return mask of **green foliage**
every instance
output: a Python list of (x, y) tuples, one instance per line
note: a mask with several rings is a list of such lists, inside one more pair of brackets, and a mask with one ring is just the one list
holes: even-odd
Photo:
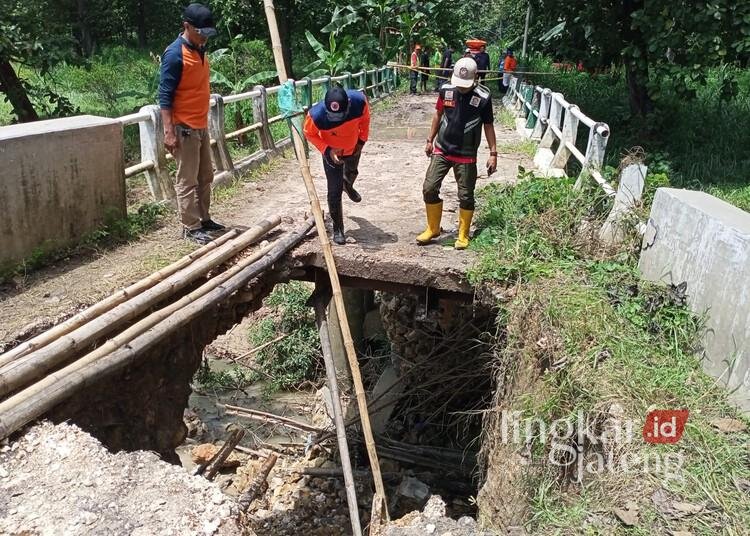
[[(583, 524), (634, 499), (641, 511), (636, 528), (624, 529), (615, 521), (595, 525), (592, 533), (623, 534), (655, 534), (667, 532), (664, 519), (655, 512), (650, 493), (661, 486), (683, 501), (694, 503), (709, 500), (723, 505), (721, 511), (709, 509), (681, 522), (680, 529), (708, 535), (715, 525), (725, 527), (728, 533), (740, 533), (750, 522), (750, 500), (734, 483), (750, 477), (745, 452), (750, 433), (721, 434), (709, 422), (716, 417), (740, 418), (717, 381), (703, 373), (698, 355), (702, 323), (685, 306), (685, 289), (640, 281), (636, 257), (627, 251), (593, 254), (582, 246), (579, 223), (583, 216), (597, 224), (596, 210), (588, 215), (580, 206), (594, 206), (598, 201), (572, 189), (572, 180), (542, 179), (527, 175), (515, 186), (488, 187), (483, 190), (484, 206), (480, 215), (481, 236), (473, 242), (481, 257), (472, 278), (495, 280), (508, 287), (521, 280), (516, 296), (502, 306), (507, 330), (506, 346), (501, 352), (500, 370), (519, 370), (520, 387), (505, 390), (514, 398), (497, 401), (501, 407), (550, 423), (558, 419), (574, 419), (578, 413), (605, 418), (612, 403), (622, 408), (624, 418), (640, 424), (650, 408), (687, 408), (691, 411), (686, 432), (676, 449), (668, 446), (654, 447), (640, 441), (637, 427), (634, 441), (616, 449), (618, 458), (679, 451), (685, 461), (676, 477), (642, 470), (641, 466), (588, 478), (584, 486), (571, 485), (560, 467), (536, 461), (547, 458), (549, 445), (534, 438), (527, 446), (532, 455), (522, 491), (530, 497), (531, 517), (526, 529), (533, 534), (577, 533)], [(596, 445), (580, 445), (588, 453), (597, 452)], [(656, 182), (666, 183), (666, 174), (659, 174)], [(538, 371), (530, 382), (528, 376), (532, 370)]]
[(260, 351), (256, 356), (256, 364), (270, 377), (269, 391), (299, 387), (306, 381), (316, 379), (321, 367), (321, 357), (319, 340), (313, 310), (305, 304), (311, 295), (311, 286), (300, 282), (292, 282), (287, 284), (277, 285), (264, 303), (272, 312), (251, 327), (248, 335), (251, 343), (254, 347), (276, 340), (281, 334), (286, 336)]
[(304, 69), (308, 76), (315, 77), (326, 74), (334, 76), (346, 70), (352, 71), (356, 71), (359, 66), (356, 62), (352, 60), (354, 44), (351, 36), (345, 36), (337, 42), (335, 32), (330, 32), (328, 39), (328, 50), (316, 39), (310, 31), (306, 31), (305, 34), (310, 45), (318, 59), (308, 65)]
[(197, 384), (198, 388), (204, 391), (212, 390), (241, 390), (254, 381), (254, 376), (247, 370), (239, 367), (235, 367), (218, 371), (212, 370), (208, 362), (204, 361), (196, 373), (193, 380)]
[(106, 218), (104, 226), (90, 235), (83, 243), (100, 246), (117, 244), (134, 240), (157, 227), (163, 218), (169, 211), (169, 207), (165, 203), (149, 202), (141, 205), (135, 210), (128, 213), (124, 219), (111, 214)]
[(478, 218), (478, 226), (481, 230), (470, 246), (481, 252), (480, 259), (470, 273), (470, 279), (474, 284), (489, 279), (501, 280), (510, 283), (529, 280), (539, 276), (569, 269), (582, 254), (574, 234), (582, 219), (600, 220), (611, 202), (601, 193), (592, 194), (571, 188), (576, 179), (558, 179), (537, 177), (520, 169), (518, 185), (494, 184), (482, 189), (479, 195), (483, 202)]
[(260, 40), (246, 40), (242, 34), (230, 35), (230, 45), (210, 52), (211, 74), (211, 83), (214, 89), (222, 94), (239, 93), (251, 89), (254, 85), (266, 82), (277, 76), (271, 51), (266, 43)]

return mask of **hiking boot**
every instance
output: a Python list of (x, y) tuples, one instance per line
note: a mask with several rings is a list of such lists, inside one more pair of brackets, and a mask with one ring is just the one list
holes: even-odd
[(333, 242), (338, 245), (342, 245), (346, 244), (346, 239), (344, 234), (343, 215), (341, 202), (339, 201), (338, 205), (329, 206), (329, 210), (333, 225)]
[(350, 182), (344, 179), (343, 184), (343, 188), (346, 193), (352, 202), (356, 203), (361, 202), (362, 198), (360, 194), (353, 188), (353, 182)]
[(189, 230), (185, 228), (184, 235), (183, 235), (185, 239), (190, 240), (202, 245), (205, 245), (211, 242), (214, 239), (208, 234), (202, 229)]
[(225, 226), (216, 222), (211, 219), (208, 219), (201, 222), (202, 226), (201, 230), (205, 232), (216, 232), (225, 230), (226, 228)]

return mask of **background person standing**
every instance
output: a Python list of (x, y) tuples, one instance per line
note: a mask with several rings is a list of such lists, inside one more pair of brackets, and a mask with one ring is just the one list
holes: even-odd
[[(426, 46), (420, 56), (420, 66), (424, 68), (429, 68), (430, 66), (430, 48)], [(421, 71), (421, 90), (426, 93), (427, 91), (427, 85), (429, 74), (429, 69), (426, 69)]]
[(224, 226), (213, 221), (210, 217), (211, 186), (214, 176), (208, 129), (208, 116), (210, 101), (209, 77), (210, 73), (206, 44), (209, 37), (216, 35), (211, 11), (203, 5), (195, 3), (185, 8), (183, 15), (183, 31), (172, 44), (168, 46), (162, 57), (158, 96), (164, 128), (165, 144), (168, 151), (173, 154), (177, 163), (176, 184), (177, 203), (185, 237), (205, 245), (213, 239), (207, 232), (224, 230)]
[(414, 95), (417, 93), (417, 89), (419, 73), (418, 68), (419, 66), (421, 47), (420, 45), (415, 45), (410, 58), (410, 94)]

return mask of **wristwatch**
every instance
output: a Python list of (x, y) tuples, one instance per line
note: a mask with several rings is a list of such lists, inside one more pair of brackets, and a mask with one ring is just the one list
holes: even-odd
[(434, 142), (428, 138), (427, 140), (426, 138), (426, 143), (431, 144)]
[(498, 155), (499, 154), (495, 151), (496, 152), (491, 151), (490, 154), (490, 156), (494, 156), (497, 157)]

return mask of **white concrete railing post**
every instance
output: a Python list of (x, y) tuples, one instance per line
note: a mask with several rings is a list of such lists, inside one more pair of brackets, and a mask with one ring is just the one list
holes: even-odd
[(607, 124), (602, 122), (597, 122), (590, 128), (585, 157), (581, 173), (576, 181), (575, 188), (579, 189), (583, 186), (584, 180), (590, 175), (592, 171), (600, 171), (603, 166), (606, 148), (609, 137), (609, 128)]
[(212, 144), (212, 154), (215, 169), (219, 172), (226, 171), (233, 171), (234, 167), (230, 153), (226, 142), (225, 133), (225, 106), (222, 95), (217, 94), (212, 94), (214, 105), (209, 108), (209, 117), (208, 128), (210, 137), (215, 143)]
[(642, 164), (630, 164), (622, 172), (613, 207), (605, 222), (600, 230), (599, 237), (603, 242), (612, 245), (620, 243), (624, 239), (629, 221), (635, 208), (640, 204), (645, 183), (645, 179), (648, 167)]
[(579, 118), (575, 115), (574, 110), (579, 110), (577, 105), (572, 104), (566, 109), (562, 131), (562, 136), (557, 150), (550, 164), (551, 171), (555, 174), (559, 174), (561, 170), (564, 174), (564, 169), (572, 153), (568, 145), (575, 146), (577, 135), (579, 122)]
[(367, 79), (367, 72), (364, 68), (359, 74), (359, 89), (363, 91), (366, 95)]
[(548, 88), (544, 88), (540, 95), (539, 117), (530, 137), (535, 140), (541, 140), (546, 128), (550, 113), (550, 109), (552, 98), (552, 91)]
[(149, 114), (150, 120), (139, 122), (139, 130), (142, 162), (153, 162), (153, 168), (146, 170), (148, 185), (153, 197), (157, 201), (168, 201), (171, 205), (176, 206), (176, 195), (167, 165), (166, 150), (164, 143), (164, 129), (159, 106), (153, 105), (146, 105), (139, 110)]
[(541, 139), (534, 158), (534, 163), (544, 174), (548, 174), (550, 169), (550, 165), (554, 157), (554, 153), (552, 150), (553, 143), (557, 140), (556, 128), (559, 132), (562, 116), (562, 95), (558, 93), (550, 93), (550, 111), (546, 129)]
[(254, 90), (259, 91), (259, 96), (253, 98), (253, 117), (255, 122), (261, 122), (262, 126), (258, 130), (258, 134), (261, 147), (264, 151), (274, 151), (275, 145), (268, 121), (267, 96), (267, 91), (265, 87), (261, 85), (255, 85)]
[(525, 117), (524, 113), (526, 109), (525, 104), (525, 98), (524, 93), (528, 83), (520, 81), (518, 88), (516, 93), (517, 97), (514, 105), (515, 109), (515, 117), (518, 118)]

